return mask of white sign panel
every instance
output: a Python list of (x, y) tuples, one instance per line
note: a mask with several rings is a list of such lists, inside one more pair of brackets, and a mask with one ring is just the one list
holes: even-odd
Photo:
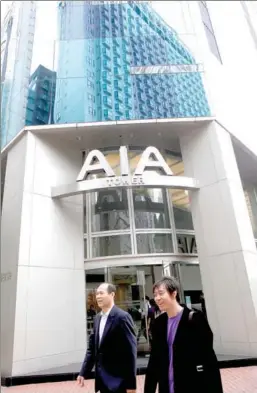
[(175, 65), (162, 65), (140, 66), (132, 66), (130, 69), (130, 74), (133, 75), (145, 75), (164, 74), (184, 73), (188, 73), (203, 72), (203, 65), (201, 64), (181, 64)]
[[(132, 174), (129, 167), (128, 152), (126, 146), (121, 146), (119, 151), (120, 155), (120, 176), (116, 176), (114, 171), (103, 154), (100, 150), (93, 150), (89, 152), (78, 175), (75, 183), (53, 187), (51, 191), (51, 196), (55, 198), (74, 195), (91, 191), (96, 191), (107, 188), (119, 187), (120, 188), (136, 187), (161, 188), (196, 189), (200, 188), (198, 182), (194, 179), (183, 176), (175, 176), (157, 148), (152, 146), (148, 147), (144, 150), (136, 167)], [(104, 177), (93, 179), (88, 179), (89, 175), (95, 175), (101, 173)]]

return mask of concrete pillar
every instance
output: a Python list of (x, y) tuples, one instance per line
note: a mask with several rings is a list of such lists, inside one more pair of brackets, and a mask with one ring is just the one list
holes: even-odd
[(1, 376), (10, 376), (12, 371), (15, 316), (18, 264), (20, 236), (22, 203), (23, 199), (23, 188), (25, 169), (25, 162), (24, 158), (26, 154), (27, 146), (27, 137), (25, 136), (22, 140), (18, 141), (9, 153), (7, 159), (4, 190), (2, 206), (1, 229)]
[[(82, 159), (80, 150), (63, 144), (61, 140), (57, 141), (49, 141), (44, 138), (39, 138), (29, 133), (23, 138), (26, 144), (26, 149), (23, 159), (25, 163), (25, 168), (19, 179), (22, 183), (20, 195), (19, 214), (20, 223), (19, 238), (15, 253), (17, 273), (16, 285), (17, 289), (16, 293), (12, 292), (16, 299), (13, 319), (14, 333), (11, 337), (8, 350), (11, 354), (11, 371), (10, 366), (5, 371), (5, 375), (23, 375), (29, 373), (82, 361), (84, 356), (86, 341), (85, 286), (83, 244), (83, 200), (81, 195), (60, 200), (52, 200), (50, 193), (51, 186), (74, 182), (81, 166)], [(8, 211), (12, 210), (13, 202), (6, 197), (4, 201), (3, 209), (4, 223)], [(14, 252), (9, 244), (4, 245), (4, 255), (5, 261), (9, 261), (9, 255)], [(5, 226), (2, 230), (6, 237), (11, 236), (9, 227)], [(12, 163), (19, 171), (19, 163), (12, 157)], [(7, 183), (11, 180), (8, 170), (5, 178)]]
[(214, 332), (216, 350), (219, 354), (257, 356), (257, 254), (243, 190), (230, 136), (227, 132), (216, 123), (213, 122), (197, 131), (181, 135), (180, 140), (182, 153), (185, 166), (185, 175), (193, 177), (200, 181), (200, 190), (190, 194), (193, 219), (196, 235), (201, 273), (209, 321)]

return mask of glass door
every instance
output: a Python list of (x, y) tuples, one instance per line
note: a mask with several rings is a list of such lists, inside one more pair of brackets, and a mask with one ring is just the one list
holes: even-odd
[(109, 281), (113, 283), (116, 287), (115, 305), (128, 312), (133, 319), (136, 332), (138, 347), (138, 353), (144, 354), (149, 352), (149, 336), (147, 327), (148, 325), (148, 320), (149, 298), (146, 294), (146, 280), (149, 280), (148, 269), (145, 267), (135, 267), (126, 266), (122, 267), (112, 267), (108, 268)]
[(104, 282), (110, 282), (116, 286), (115, 304), (122, 309), (128, 312), (133, 319), (137, 338), (139, 356), (144, 356), (149, 353), (150, 349), (149, 340), (149, 332), (147, 328), (149, 324), (150, 304), (153, 299), (153, 294), (152, 290), (154, 282), (158, 280), (162, 277), (162, 265), (138, 266), (122, 266), (108, 267), (91, 270), (86, 270), (86, 299), (87, 321), (87, 328), (88, 338), (92, 331), (94, 322), (95, 315), (100, 311), (96, 302), (95, 292), (97, 287)]
[(163, 275), (168, 276), (172, 276), (176, 278), (180, 286), (180, 290), (178, 294), (178, 299), (181, 304), (185, 304), (191, 309), (200, 310), (206, 314), (205, 302), (200, 271), (199, 264), (200, 263), (191, 261), (185, 262), (175, 261), (177, 262), (167, 263), (163, 265)]
[(96, 290), (99, 285), (104, 282), (108, 282), (107, 277), (107, 268), (101, 268), (97, 269), (85, 271), (86, 289), (85, 298), (86, 306), (86, 317), (87, 335), (87, 339), (89, 339), (90, 335), (93, 331), (94, 320), (96, 315), (100, 310), (97, 304), (96, 299)]

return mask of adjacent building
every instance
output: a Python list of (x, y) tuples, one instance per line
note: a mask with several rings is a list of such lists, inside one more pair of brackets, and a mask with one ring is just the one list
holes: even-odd
[(25, 126), (26, 106), (28, 90), (31, 64), (35, 29), (36, 15), (36, 2), (32, 1), (13, 1), (3, 22), (1, 29), (1, 147), (7, 145), (20, 131)]
[(28, 94), (28, 98), (27, 105), (25, 126), (35, 125), (45, 125), (53, 123), (53, 118), (54, 106), (56, 90), (56, 72), (52, 71), (41, 65), (35, 70), (30, 79)]

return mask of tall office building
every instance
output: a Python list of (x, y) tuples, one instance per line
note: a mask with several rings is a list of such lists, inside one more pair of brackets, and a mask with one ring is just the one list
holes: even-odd
[(58, 11), (59, 25), (57, 73), (58, 74), (55, 119), (56, 123), (103, 121), (113, 120), (208, 116), (210, 112), (199, 68), (193, 56), (172, 28), (168, 26), (147, 2), (116, 2), (98, 5), (94, 1), (60, 2)]
[(30, 78), (30, 81), (28, 93), (28, 99), (27, 104), (25, 125), (29, 126), (32, 125), (44, 125), (53, 123), (53, 116), (54, 106), (56, 87), (56, 72), (52, 71), (41, 65), (39, 65)]
[(26, 107), (31, 66), (36, 17), (36, 1), (13, 1), (3, 22), (1, 30), (1, 88), (1, 148), (9, 143), (20, 131), (25, 126)]

